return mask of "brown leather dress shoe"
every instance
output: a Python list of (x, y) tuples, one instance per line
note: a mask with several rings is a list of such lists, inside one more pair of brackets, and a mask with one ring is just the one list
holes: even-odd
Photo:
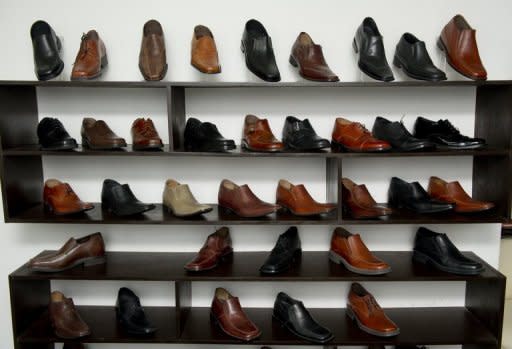
[(213, 35), (207, 26), (197, 25), (194, 29), (193, 36), (191, 42), (191, 65), (203, 73), (210, 74), (216, 74), (221, 72), (221, 67), (219, 63), (218, 53)]
[(212, 302), (211, 311), (211, 318), (221, 329), (225, 333), (235, 338), (247, 341), (253, 340), (261, 335), (261, 331), (247, 316), (243, 311), (237, 297), (233, 297), (228, 291), (222, 288), (217, 288)]
[(95, 30), (91, 30), (82, 36), (80, 48), (74, 63), (71, 75), (71, 80), (84, 80), (93, 79), (99, 77), (108, 64), (108, 62), (105, 45)]
[(256, 116), (252, 115), (246, 115), (244, 123), (244, 127), (242, 143), (242, 147), (248, 150), (262, 152), (278, 152), (284, 150), (284, 145), (273, 134), (271, 130), (267, 119), (260, 119)]
[(448, 183), (440, 178), (433, 176), (429, 179), (428, 192), (431, 197), (440, 201), (456, 205), (454, 206), (454, 212), (464, 213), (479, 212), (489, 210), (493, 208), (494, 204), (490, 202), (485, 202), (472, 199), (464, 190), (458, 181)]
[(194, 259), (184, 266), (186, 270), (195, 272), (209, 270), (214, 268), (225, 258), (232, 255), (233, 251), (231, 238), (229, 232), (229, 228), (223, 227), (209, 235), (206, 241)]
[(358, 283), (353, 283), (348, 296), (347, 309), (347, 315), (353, 320), (354, 320), (360, 329), (370, 334), (381, 337), (387, 337), (399, 335), (400, 330), (394, 322), (389, 319), (372, 295)]
[(303, 184), (295, 185), (283, 179), (281, 179), (278, 184), (276, 194), (276, 203), (282, 207), (290, 211), (295, 215), (300, 216), (307, 216), (323, 214), (331, 212), (336, 209), (336, 204), (325, 204), (319, 203), (313, 199), (304, 186)]
[(232, 211), (239, 216), (248, 218), (257, 217), (261, 217), (275, 212), (281, 207), (278, 205), (274, 205), (260, 200), (251, 190), (246, 184), (239, 186), (232, 182), (226, 179), (224, 179), (220, 184), (218, 196), (218, 205)]
[(161, 149), (163, 145), (162, 141), (151, 119), (137, 118), (133, 123), (131, 129), (131, 133), (133, 141), (133, 150), (142, 150)]
[(52, 326), (57, 337), (67, 339), (71, 339), (83, 337), (90, 334), (90, 330), (88, 326), (81, 318), (77, 311), (71, 298), (66, 298), (60, 291), (53, 291), (51, 294), (49, 306), (49, 313)]
[(165, 77), (168, 67), (166, 60), (166, 52), (164, 34), (161, 24), (153, 19), (146, 22), (143, 28), (143, 34), (139, 56), (139, 69), (145, 80), (150, 81), (157, 81), (161, 80)]
[(126, 147), (126, 142), (123, 138), (116, 135), (108, 126), (104, 120), (96, 120), (93, 118), (84, 118), (82, 124), (81, 132), (82, 142), (82, 146), (97, 150), (104, 149), (104, 150), (111, 149), (116, 149)]
[(388, 215), (392, 213), (392, 210), (376, 203), (364, 184), (358, 185), (349, 179), (347, 178), (342, 178), (342, 194), (343, 210), (355, 219), (361, 219), (376, 218)]
[(476, 40), (476, 32), (461, 15), (455, 15), (443, 29), (438, 40), (438, 47), (445, 53), (448, 63), (457, 71), (461, 74), (473, 80), (487, 80), (487, 73), (481, 61)]
[(43, 194), (43, 200), (45, 209), (57, 215), (64, 215), (73, 214), (89, 210), (95, 207), (93, 204), (82, 202), (78, 196), (77, 196), (68, 183), (63, 183), (56, 179), (48, 179), (45, 183)]
[(390, 150), (391, 146), (387, 141), (379, 140), (372, 136), (371, 132), (366, 129), (362, 124), (356, 122), (352, 122), (343, 118), (336, 118), (332, 134), (332, 141), (331, 143), (333, 150), (340, 151), (365, 152), (377, 152)]
[(334, 82), (339, 81), (338, 76), (331, 71), (324, 58), (321, 46), (314, 43), (311, 37), (306, 32), (301, 32), (293, 45), (289, 61), (294, 67), (298, 67), (299, 73), (303, 78), (314, 81), (327, 82)]
[(70, 238), (58, 251), (48, 254), (41, 255), (30, 260), (28, 265), (31, 270), (42, 272), (58, 272), (69, 269), (81, 264), (85, 267), (105, 263), (105, 248), (101, 233), (98, 232), (78, 239)]
[(337, 264), (342, 264), (349, 270), (355, 273), (365, 275), (381, 275), (391, 272), (391, 268), (389, 265), (372, 254), (362, 240), (359, 234), (352, 234), (346, 230), (338, 226), (333, 232), (331, 240), (331, 245), (329, 255), (330, 260)]

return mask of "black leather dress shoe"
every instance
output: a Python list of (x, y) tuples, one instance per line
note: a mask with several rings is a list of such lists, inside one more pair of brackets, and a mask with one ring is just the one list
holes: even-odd
[(384, 140), (390, 143), (394, 149), (406, 152), (411, 151), (417, 151), (430, 150), (435, 148), (435, 144), (428, 140), (424, 139), (420, 139), (413, 137), (403, 124), (402, 122), (392, 122), (380, 116), (377, 117), (373, 126), (372, 132), (375, 137), (379, 139)]
[(148, 335), (157, 331), (157, 328), (152, 325), (147, 318), (138, 298), (133, 291), (125, 287), (121, 287), (118, 292), (118, 296), (116, 304), (116, 314), (118, 322), (127, 333), (135, 335)]
[(404, 33), (396, 47), (393, 63), (396, 67), (403, 69), (406, 75), (414, 79), (430, 81), (439, 81), (446, 80), (446, 74), (435, 66), (432, 61), (425, 46), (425, 42), (421, 41), (412, 34), (408, 33)]
[(142, 213), (154, 209), (156, 205), (150, 204), (144, 204), (137, 199), (127, 184), (122, 185), (116, 181), (111, 179), (106, 179), (103, 183), (102, 194), (101, 192), (102, 207), (107, 210), (118, 216), (128, 216)]
[(302, 302), (292, 298), (282, 291), (277, 296), (274, 304), (273, 313), (273, 317), (279, 321), (281, 325), (300, 338), (316, 343), (325, 343), (331, 340), (333, 336), (329, 329), (326, 328), (319, 324), (310, 314), (304, 306)]
[(71, 137), (65, 129), (62, 123), (58, 119), (54, 118), (44, 117), (39, 123), (37, 129), (37, 133), (42, 150), (68, 150), (72, 149), (77, 148), (77, 143), (75, 139)]
[(358, 28), (355, 35), (353, 43), (353, 47), (355, 51), (359, 56), (358, 65), (362, 72), (374, 79), (389, 82), (394, 80), (394, 76), (388, 63), (385, 54), (383, 39), (374, 20), (370, 17), (366, 17)]
[(432, 121), (422, 117), (417, 117), (414, 128), (414, 135), (415, 137), (427, 139), (436, 144), (437, 148), (454, 149), (476, 149), (485, 147), (486, 141), (480, 138), (473, 138), (462, 135), (457, 128), (456, 128), (447, 120)]
[(40, 20), (33, 23), (30, 32), (32, 41), (35, 71), (38, 80), (48, 80), (57, 77), (63, 71), (64, 63), (60, 56), (61, 45), (60, 40), (47, 22)]
[(295, 150), (303, 151), (314, 150), (319, 150), (330, 147), (330, 142), (326, 139), (319, 137), (313, 128), (308, 119), (300, 120), (293, 116), (288, 116), (285, 121), (282, 134), (282, 140), (286, 147)]
[(291, 268), (296, 261), (301, 257), (301, 242), (296, 227), (291, 227), (284, 233), (279, 236), (275, 246), (266, 260), (260, 268), (260, 272), (264, 274), (275, 274), (283, 272)]
[(388, 193), (388, 204), (393, 207), (400, 208), (405, 208), (418, 213), (435, 213), (449, 211), (453, 210), (454, 205), (435, 200), (436, 199), (431, 198), (421, 185), (417, 182), (408, 183), (396, 177), (392, 177)]
[(273, 49), (271, 39), (266, 30), (261, 23), (256, 20), (252, 19), (246, 23), (241, 44), (241, 49), (245, 56), (246, 64), (249, 70), (257, 76), (265, 81), (274, 82), (280, 81), (281, 77), (276, 63)]
[(416, 234), (413, 256), (413, 261), (432, 266), (442, 271), (455, 274), (468, 275), (477, 275), (485, 269), (483, 265), (464, 256), (451, 241), (446, 234), (440, 234), (420, 226)]
[(219, 132), (216, 126), (209, 122), (202, 122), (195, 118), (189, 118), (187, 121), (184, 134), (185, 149), (188, 151), (217, 152), (222, 152), (232, 150), (236, 148), (234, 140), (224, 138)]

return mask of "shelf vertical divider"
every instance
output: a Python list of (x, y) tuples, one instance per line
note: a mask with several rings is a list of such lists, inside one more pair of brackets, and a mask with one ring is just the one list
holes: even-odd
[(326, 196), (328, 202), (336, 203), (337, 207), (337, 213), (336, 220), (338, 224), (341, 224), (342, 216), (341, 184), (342, 172), (342, 162), (341, 158), (326, 158)]
[(183, 331), (189, 314), (191, 309), (192, 291), (192, 286), (191, 281), (185, 281), (175, 281), (175, 294), (176, 328), (176, 337), (180, 338)]
[(170, 86), (168, 93), (168, 118), (170, 146), (171, 150), (177, 151), (180, 150), (184, 150), (184, 132), (186, 120), (185, 86)]

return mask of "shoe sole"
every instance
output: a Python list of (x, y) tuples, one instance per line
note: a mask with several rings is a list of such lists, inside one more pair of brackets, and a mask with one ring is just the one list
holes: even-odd
[(41, 144), (41, 150), (46, 151), (66, 150), (70, 150), (78, 148), (78, 143), (77, 145), (76, 141), (68, 142), (64, 141), (59, 143), (53, 144), (49, 146), (42, 146)]
[(426, 265), (430, 265), (442, 271), (454, 274), (465, 275), (478, 275), (486, 269), (482, 268), (478, 270), (474, 271), (460, 270), (461, 269), (447, 267), (440, 264), (429, 256), (425, 254), (415, 250), (413, 252), (413, 261)]
[(447, 80), (447, 78), (446, 77), (439, 79), (433, 79), (428, 77), (417, 75), (409, 71), (402, 62), (399, 57), (395, 54), (393, 61), (393, 65), (398, 68), (402, 70), (406, 75), (414, 79), (432, 82), (438, 82)]
[(396, 336), (400, 334), (400, 329), (394, 330), (396, 331), (387, 332), (383, 332), (379, 331), (369, 328), (362, 324), (355, 313), (348, 304), (346, 310), (346, 312), (347, 316), (354, 321), (361, 330), (370, 334), (381, 337), (391, 337)]
[(169, 206), (164, 204), (164, 205), (172, 215), (173, 215), (180, 218), (187, 218), (201, 215), (212, 211), (213, 209), (213, 207), (189, 214), (182, 215), (176, 214), (174, 210)]
[(92, 144), (84, 137), (82, 137), (82, 147), (86, 147), (92, 150), (119, 150), (124, 148), (128, 146), (127, 145), (126, 142), (120, 143), (116, 145), (98, 145)]
[(274, 153), (281, 152), (285, 149), (258, 149), (250, 147), (245, 140), (242, 140), (242, 149), (253, 152)]
[(146, 209), (132, 212), (117, 212), (108, 206), (102, 204), (102, 209), (107, 211), (107, 212), (116, 216), (122, 217), (133, 216), (141, 214), (149, 211), (154, 209), (155, 208), (154, 206)]
[(34, 271), (47, 273), (60, 272), (71, 269), (79, 265), (83, 265), (85, 267), (93, 266), (103, 264), (107, 263), (106, 262), (106, 258), (105, 256), (101, 256), (99, 257), (90, 257), (81, 259), (76, 261), (72, 264), (63, 268), (56, 268), (34, 267), (30, 267), (30, 269)]
[(53, 207), (49, 204), (45, 202), (43, 204), (44, 210), (54, 215), (59, 216), (63, 216), (77, 214), (85, 212), (93, 209), (95, 207), (94, 206), (90, 208), (82, 209), (74, 211), (66, 212), (56, 212)]
[(277, 204), (281, 206), (281, 208), (283, 211), (287, 211), (293, 215), (301, 217), (305, 217), (316, 216), (327, 214), (328, 214), (336, 210), (336, 207), (333, 208), (327, 211), (316, 212), (304, 213), (298, 213), (292, 209), (288, 207), (283, 205), (283, 204), (278, 202)]
[(357, 274), (366, 275), (381, 275), (390, 273), (393, 269), (390, 267), (386, 269), (380, 270), (370, 270), (359, 268), (353, 266), (341, 256), (331, 250), (330, 252), (329, 250), (329, 259), (333, 262), (337, 264), (342, 264), (350, 271)]
[(198, 147), (191, 145), (185, 145), (185, 149), (186, 151), (197, 152), (224, 152), (234, 150), (236, 149), (236, 145), (233, 144), (231, 145), (224, 144), (224, 145), (215, 144), (217, 145), (208, 144), (203, 146)]
[(51, 72), (47, 74), (40, 75), (36, 73), (37, 78), (41, 81), (45, 81), (53, 79), (59, 76), (62, 72), (64, 68), (64, 63), (62, 60), (57, 67)]
[(316, 343), (325, 343), (331, 341), (334, 337), (335, 336), (331, 334), (331, 336), (324, 340), (320, 340), (313, 338), (308, 337), (301, 334), (295, 331), (293, 328), (289, 327), (287, 322), (283, 321), (279, 318), (278, 318), (273, 312), (272, 317), (278, 321), (280, 325), (296, 336), (305, 340), (310, 341)]
[(365, 153), (372, 153), (385, 152), (390, 151), (393, 147), (375, 149), (369, 150), (360, 150), (362, 149), (348, 147), (332, 139), (331, 142), (331, 147), (333, 151), (338, 152), (344, 152)]
[(438, 37), (437, 44), (438, 48), (443, 52), (449, 65), (457, 72), (465, 77), (475, 81), (485, 81), (488, 79), (486, 78), (476, 78), (468, 75), (462, 72), (454, 66), (448, 54), (448, 51), (441, 37)]
[(233, 214), (241, 218), (263, 218), (273, 213), (275, 213), (279, 210), (277, 209), (272, 211), (261, 215), (242, 215), (238, 213), (233, 209), (228, 207), (219, 205), (219, 209), (222, 209), (228, 212), (229, 214)]

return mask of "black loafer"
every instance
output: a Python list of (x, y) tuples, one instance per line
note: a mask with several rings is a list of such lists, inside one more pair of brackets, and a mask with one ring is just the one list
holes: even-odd
[(189, 118), (187, 121), (184, 134), (185, 149), (188, 151), (217, 152), (229, 151), (235, 149), (236, 147), (234, 140), (224, 138), (219, 132), (216, 126), (209, 122), (202, 122), (195, 118)]
[(486, 146), (486, 140), (479, 138), (472, 138), (461, 134), (459, 130), (452, 125), (449, 120), (443, 120), (433, 121), (419, 116), (416, 120), (414, 128), (414, 136), (418, 138), (424, 138), (436, 144), (436, 147), (443, 149), (478, 149)]
[(102, 194), (101, 192), (102, 208), (118, 216), (127, 216), (140, 214), (155, 208), (155, 204), (144, 204), (137, 199), (127, 184), (122, 185), (116, 181), (111, 179), (106, 179), (103, 183)]
[(279, 236), (275, 246), (266, 260), (260, 268), (260, 272), (264, 274), (275, 274), (283, 272), (289, 269), (293, 266), (293, 263), (300, 259), (301, 253), (301, 242), (299, 237), (297, 227), (291, 227), (284, 233)]
[(71, 137), (62, 124), (58, 119), (54, 118), (44, 117), (39, 123), (37, 129), (37, 133), (40, 145), (42, 150), (67, 150), (74, 149), (78, 147), (77, 143), (75, 139)]
[(424, 139), (420, 139), (413, 137), (405, 127), (402, 122), (392, 122), (380, 116), (377, 117), (373, 126), (372, 132), (375, 137), (379, 139), (384, 140), (390, 143), (394, 149), (406, 152), (413, 151), (418, 151), (431, 150), (435, 148), (435, 144), (428, 140)]
[(326, 139), (319, 137), (313, 128), (308, 119), (300, 120), (293, 116), (288, 116), (285, 121), (282, 134), (282, 140), (286, 147), (293, 150), (304, 151), (312, 151), (319, 150), (330, 147), (330, 142)]
[(49, 80), (58, 76), (63, 71), (64, 63), (60, 56), (61, 45), (60, 40), (47, 22), (40, 20), (33, 23), (30, 32), (32, 41), (34, 61), (35, 71), (38, 80)]
[(133, 291), (125, 287), (119, 288), (116, 306), (116, 313), (117, 319), (124, 331), (130, 334), (137, 335), (148, 335), (157, 331), (157, 328), (152, 325), (147, 318), (138, 298)]

